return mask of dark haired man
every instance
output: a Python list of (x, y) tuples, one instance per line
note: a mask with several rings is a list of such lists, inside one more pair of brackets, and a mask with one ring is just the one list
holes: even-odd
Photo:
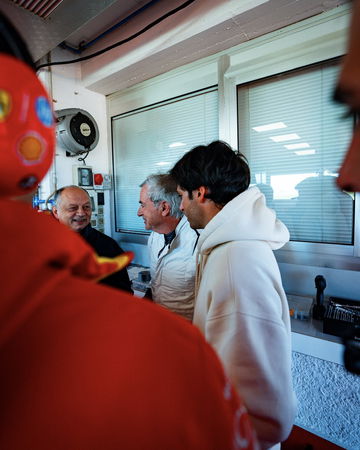
[(203, 228), (198, 244), (198, 262), (195, 293), (194, 322), (217, 351), (230, 378), (244, 399), (260, 441), (261, 448), (266, 449), (286, 439), (292, 427), (295, 411), (295, 398), (292, 387), (291, 370), (291, 344), (289, 310), (280, 275), (273, 251), (283, 246), (289, 239), (288, 229), (275, 217), (275, 212), (267, 207), (264, 196), (257, 187), (249, 188), (250, 172), (244, 157), (240, 153), (234, 152), (225, 142), (215, 141), (209, 145), (196, 147), (184, 155), (170, 172), (178, 184), (178, 192), (182, 199), (180, 206), (193, 228)]

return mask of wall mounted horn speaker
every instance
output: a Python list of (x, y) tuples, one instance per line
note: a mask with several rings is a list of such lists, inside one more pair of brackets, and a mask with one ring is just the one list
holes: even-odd
[(68, 151), (74, 154), (79, 154), (93, 150), (97, 145), (99, 138), (99, 131), (95, 120), (90, 113), (78, 108), (71, 108), (54, 111), (57, 118), (57, 127), (56, 132), (58, 143)]

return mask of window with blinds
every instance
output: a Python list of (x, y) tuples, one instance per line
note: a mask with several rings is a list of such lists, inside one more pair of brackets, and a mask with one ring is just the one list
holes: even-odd
[(352, 135), (354, 120), (350, 117), (345, 117), (346, 112), (343, 106), (333, 102), (332, 97), (339, 70), (339, 61), (330, 61), (307, 68), (238, 86), (239, 149), (247, 156), (250, 165), (253, 185), (258, 185), (265, 195), (269, 206), (276, 210), (278, 216), (287, 226), (290, 232), (291, 240), (296, 241), (353, 245), (354, 197), (352, 193), (339, 191), (335, 183), (338, 172)]
[(217, 88), (211, 88), (157, 104), (114, 117), (112, 123), (113, 158), (115, 189), (115, 221), (116, 231), (146, 234), (142, 219), (137, 216), (139, 201), (140, 185), (148, 175), (155, 173), (164, 173), (170, 170), (180, 157), (194, 146), (207, 144), (214, 140), (218, 139), (218, 99)]

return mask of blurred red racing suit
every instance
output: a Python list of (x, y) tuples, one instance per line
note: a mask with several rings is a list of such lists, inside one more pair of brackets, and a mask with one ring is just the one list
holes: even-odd
[(0, 276), (1, 295), (0, 310), (0, 448), (4, 450), (30, 450), (155, 449), (220, 449), (257, 448), (247, 414), (238, 397), (229, 383), (215, 354), (196, 328), (183, 319), (154, 304), (91, 281), (103, 275), (90, 248), (81, 237), (46, 215), (39, 215), (27, 205), (17, 201), (0, 200), (1, 269)]

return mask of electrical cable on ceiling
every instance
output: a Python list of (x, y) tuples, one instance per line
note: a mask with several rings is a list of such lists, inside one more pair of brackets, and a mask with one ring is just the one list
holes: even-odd
[(96, 37), (91, 40), (87, 42), (81, 42), (77, 48), (73, 47), (64, 41), (59, 46), (64, 49), (75, 53), (79, 55), (85, 50), (92, 46), (97, 42), (107, 35), (110, 34), (123, 25), (155, 4), (161, 0), (151, 0), (140, 8), (136, 10), (112, 26)]
[(154, 21), (149, 24), (141, 30), (137, 32), (129, 37), (107, 47), (92, 54), (86, 56), (71, 60), (59, 62), (51, 62), (38, 65), (36, 68), (37, 72), (40, 68), (58, 65), (70, 64), (87, 60), (100, 55), (110, 50), (126, 43), (134, 39), (147, 31), (170, 16), (185, 8), (197, 0), (188, 0), (179, 6), (168, 12)]

